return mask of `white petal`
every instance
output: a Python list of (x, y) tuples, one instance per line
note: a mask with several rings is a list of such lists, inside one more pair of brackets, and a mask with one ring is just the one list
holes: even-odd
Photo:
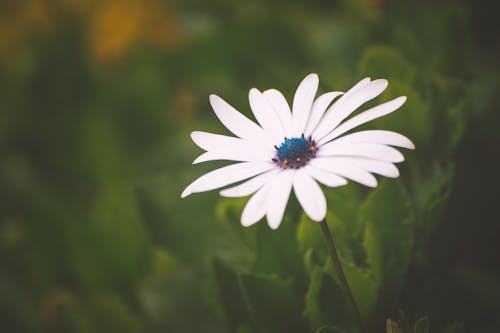
[(372, 81), (367, 84), (356, 89), (350, 93), (344, 95), (327, 110), (324, 116), (321, 120), (313, 134), (316, 139), (320, 139), (338, 126), (342, 121), (363, 104), (381, 94), (386, 88), (389, 81), (382, 79)]
[(306, 137), (312, 134), (313, 131), (318, 124), (320, 120), (324, 114), (327, 108), (336, 97), (343, 94), (343, 92), (330, 92), (323, 94), (316, 99), (313, 103), (311, 112), (305, 131), (304, 129), (304, 134)]
[[(311, 114), (309, 119), (308, 124), (304, 133), (307, 136), (311, 135), (325, 113), (326, 109), (333, 99), (342, 94), (342, 92), (330, 92), (324, 94), (317, 98), (313, 104)], [(371, 82), (369, 77), (363, 79), (356, 84), (344, 94), (348, 96), (358, 89), (366, 85)], [(329, 100), (328, 104), (325, 100)]]
[(306, 76), (303, 80), (299, 85), (294, 96), (293, 105), (292, 117), (293, 131), (294, 129), (293, 136), (297, 137), (301, 135), (304, 130), (311, 111), (312, 104), (318, 88), (319, 82), (318, 75), (313, 73)]
[(269, 202), (268, 202), (270, 186), (267, 184), (259, 189), (249, 200), (245, 206), (242, 213), (241, 220), (241, 224), (246, 227), (253, 225), (265, 216)]
[(218, 160), (249, 161), (270, 161), (272, 158), (275, 150), (271, 144), (261, 143), (257, 141), (251, 141), (233, 137), (199, 131), (191, 132), (191, 136), (194, 142), (201, 148), (207, 150), (207, 152), (201, 155), (193, 161), (193, 164), (199, 163), (207, 161)]
[[(224, 156), (220, 156), (220, 154), (209, 152), (205, 152), (197, 157), (195, 160), (193, 160), (192, 164), (196, 164), (208, 161), (219, 160), (233, 160), (233, 159), (227, 159), (222, 157)], [(238, 161), (238, 159), (234, 159), (235, 160), (233, 161)]]
[(277, 144), (281, 143), (285, 134), (281, 125), (281, 123), (272, 106), (260, 91), (256, 88), (252, 88), (249, 92), (249, 101), (252, 111), (259, 123), (266, 132), (275, 139), (274, 143)]
[(263, 92), (264, 95), (268, 100), (271, 104), (281, 122), (284, 132), (286, 137), (292, 137), (292, 119), (290, 107), (287, 102), (285, 98), (281, 92), (275, 89), (270, 89)]
[(193, 131), (191, 135), (192, 140), (201, 148), (207, 151), (215, 151), (220, 150), (220, 147), (232, 147), (239, 148), (248, 141), (245, 141), (239, 138), (232, 137), (223, 135), (206, 132), (198, 131)]
[(259, 126), (239, 112), (217, 95), (211, 94), (209, 98), (210, 103), (215, 113), (224, 126), (235, 135), (241, 138), (247, 139), (258, 140), (256, 139), (265, 140), (269, 138)]
[(276, 175), (272, 182), (269, 197), (269, 205), (267, 213), (267, 219), (269, 227), (274, 230), (278, 228), (282, 220), (287, 204), (291, 190), (295, 170), (283, 170)]
[(346, 121), (340, 125), (334, 130), (320, 140), (319, 139), (319, 144), (327, 142), (352, 129), (358, 126), (377, 118), (381, 117), (390, 113), (398, 109), (406, 100), (406, 96), (401, 96), (392, 100), (382, 104), (374, 107), (361, 113)]
[(318, 151), (318, 156), (328, 157), (329, 156), (357, 156), (392, 162), (400, 162), (404, 161), (404, 156), (397, 150), (391, 147), (378, 144), (366, 143), (361, 143), (345, 144), (334, 141), (321, 146)]
[(374, 143), (401, 147), (411, 149), (415, 149), (415, 147), (411, 140), (404, 136), (398, 133), (390, 131), (380, 130), (367, 130), (363, 131), (357, 132), (343, 136), (334, 140), (334, 142), (341, 143)]
[(259, 151), (255, 149), (249, 150), (244, 149), (236, 150), (230, 150), (226, 149), (226, 150), (218, 152), (210, 151), (204, 153), (197, 157), (193, 162), (193, 164), (197, 164), (202, 162), (218, 160), (227, 160), (232, 161), (251, 162), (253, 161), (258, 162), (262, 162), (271, 161), (274, 156), (272, 150), (265, 150)]
[(371, 81), (370, 77), (365, 77), (367, 78), (364, 78), (357, 83), (346, 92), (347, 95), (349, 95), (351, 94), (359, 88), (360, 88), (366, 85), (371, 82)]
[(338, 159), (334, 157), (326, 158), (328, 157), (321, 157), (313, 159), (309, 163), (313, 166), (328, 171), (352, 180), (369, 187), (377, 187), (377, 180), (373, 175), (366, 171), (352, 164)]
[(335, 187), (342, 186), (347, 184), (347, 180), (344, 178), (330, 172), (325, 171), (321, 169), (315, 167), (309, 164), (303, 168), (304, 172), (305, 172), (312, 177), (321, 183), (327, 186), (331, 187)]
[(253, 141), (222, 135), (199, 131), (191, 132), (191, 137), (196, 144), (201, 148), (213, 154), (204, 154), (194, 161), (197, 163), (208, 160), (223, 159), (247, 161), (258, 160), (270, 160), (274, 154), (274, 149), (271, 143), (264, 143), (257, 141)]
[(320, 222), (325, 218), (327, 207), (326, 200), (323, 192), (317, 182), (313, 180), (313, 178), (304, 172), (298, 171), (294, 178), (293, 185), (295, 194), (298, 200), (305, 212), (312, 220)]
[(247, 179), (256, 175), (272, 169), (276, 166), (272, 163), (262, 162), (243, 162), (223, 167), (212, 171), (200, 177), (193, 182), (182, 192), (181, 197), (183, 198), (193, 193), (207, 191), (222, 187), (233, 183)]
[(395, 178), (399, 176), (399, 171), (395, 165), (389, 162), (357, 157), (336, 157), (336, 160), (348, 162), (353, 164), (369, 172), (392, 178)]
[(254, 193), (271, 180), (271, 178), (275, 176), (276, 172), (272, 170), (267, 172), (266, 172), (256, 176), (236, 186), (220, 191), (220, 195), (226, 197), (243, 197)]

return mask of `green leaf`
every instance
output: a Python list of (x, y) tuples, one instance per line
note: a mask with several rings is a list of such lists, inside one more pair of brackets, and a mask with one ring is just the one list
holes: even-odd
[(294, 288), (293, 280), (289, 279), (285, 280), (275, 275), (266, 275), (240, 274), (240, 284), (244, 297), (247, 308), (259, 331), (273, 333), (308, 332), (308, 326), (306, 321), (302, 314), (303, 305)]
[(346, 331), (340, 328), (332, 326), (322, 326), (324, 327), (320, 327), (317, 331), (316, 329), (316, 333), (347, 333)]
[(134, 194), (131, 188), (123, 184), (114, 184), (114, 186), (107, 186), (97, 193), (89, 223), (82, 224), (71, 230), (72, 250), (74, 270), (79, 280), (86, 285), (116, 285), (116, 283), (126, 283), (134, 281), (145, 270), (149, 242), (146, 235), (146, 231), (137, 207)]
[(89, 330), (94, 332), (119, 333), (135, 333), (144, 332), (145, 328), (143, 324), (142, 319), (138, 314), (137, 310), (130, 307), (125, 300), (115, 294), (106, 291), (102, 292), (91, 294), (89, 298), (82, 304), (71, 310), (68, 314), (71, 319), (72, 330), (78, 332), (85, 332)]
[(413, 247), (413, 231), (414, 215), (407, 192), (399, 181), (393, 180), (384, 180), (370, 195), (361, 207), (360, 218), (366, 226), (363, 244), (366, 252), (367, 262), (376, 280), (381, 286), (382, 302), (393, 302), (401, 285), (409, 263), (411, 251)]
[(370, 268), (374, 276), (379, 283), (382, 281), (383, 275), (383, 247), (376, 233), (374, 223), (368, 223), (366, 226), (363, 244), (367, 255), (367, 260)]
[(428, 319), (427, 315), (416, 320), (415, 325), (414, 323), (413, 333), (428, 333), (429, 331), (429, 317)]
[(215, 212), (217, 221), (225, 233), (218, 231), (219, 235), (224, 235), (224, 246), (217, 251), (217, 256), (227, 263), (239, 268), (248, 269), (255, 261), (255, 248), (257, 245), (257, 226), (250, 228), (242, 227), (240, 221), (243, 208), (248, 198), (230, 199), (221, 199), (217, 201)]
[(254, 333), (255, 331), (245, 326), (242, 326), (238, 327), (237, 333)]
[(315, 255), (320, 257), (319, 262), (323, 263), (326, 258), (326, 251), (325, 244), (321, 229), (317, 222), (313, 221), (304, 214), (302, 214), (297, 229), (297, 239), (299, 252), (304, 255), (308, 252), (314, 251)]
[(291, 213), (286, 213), (280, 226), (277, 230), (271, 230), (264, 221), (252, 227), (255, 231), (256, 235), (255, 261), (252, 267), (252, 271), (259, 273), (277, 274), (283, 278), (291, 276), (297, 279), (302, 278), (303, 268), (300, 255), (297, 247), (296, 234), (296, 230), (297, 226), (291, 218)]
[(410, 60), (414, 63), (418, 63), (418, 60), (422, 58), (422, 53), (425, 52), (420, 41), (419, 42), (418, 37), (412, 29), (407, 23), (408, 22), (393, 22), (393, 29), (388, 33), (392, 35), (392, 45), (397, 45), (397, 50), (401, 51), (399, 55), (403, 54)]
[(215, 208), (216, 217), (220, 224), (233, 235), (237, 237), (239, 241), (246, 245), (253, 246), (255, 245), (255, 233), (250, 231), (251, 229), (242, 227), (240, 222), (242, 211), (248, 199), (244, 198), (231, 198), (229, 199), (225, 198), (223, 199), (219, 199)]
[(378, 290), (379, 284), (369, 270), (358, 266), (353, 263), (343, 261), (342, 263), (344, 272), (362, 317), (365, 318), (369, 316), (375, 307), (378, 296)]
[(309, 275), (311, 275), (316, 266), (321, 266), (320, 261), (317, 257), (316, 252), (318, 252), (313, 250), (315, 249), (309, 248), (304, 254), (304, 264), (306, 271)]
[(437, 164), (433, 165), (429, 165), (425, 175), (419, 173), (418, 168), (413, 168), (412, 180), (413, 192), (413, 201), (416, 212), (416, 230), (419, 236), (425, 239), (429, 236), (438, 224), (442, 221), (448, 199), (451, 195), (453, 186), (454, 166), (451, 164), (442, 165)]
[(431, 108), (431, 102), (428, 97), (423, 94), (421, 90), (417, 89), (414, 84), (407, 83), (406, 81), (390, 80), (390, 84), (381, 96), (381, 101), (387, 101), (400, 96), (408, 96), (405, 104), (398, 110), (386, 116), (377, 119), (367, 124), (368, 128), (376, 129), (385, 128), (383, 129), (395, 130), (403, 134), (411, 139), (419, 149), (416, 153), (423, 152), (422, 147), (429, 147), (430, 139), (434, 136), (436, 125), (436, 115)]
[(452, 78), (435, 74), (431, 76), (431, 83), (434, 91), (433, 98), (433, 112), (441, 117), (436, 119), (440, 129), (435, 135), (435, 142), (440, 144), (435, 146), (434, 154), (441, 159), (451, 156), (464, 135), (468, 120), (470, 107), (466, 108), (468, 106), (467, 99), (467, 91), (464, 84), (460, 81)]
[[(357, 235), (362, 229), (358, 222), (358, 215), (359, 205), (367, 192), (364, 186), (354, 183), (353, 183), (348, 186), (333, 188), (325, 188), (325, 194), (328, 204), (328, 213), (337, 216), (340, 221), (343, 221), (344, 228), (347, 229), (347, 234), (357, 237)], [(336, 230), (332, 230), (332, 232), (337, 232)], [(329, 215), (326, 217), (330, 219)], [(331, 226), (333, 229), (335, 226)]]
[[(356, 242), (358, 241), (357, 230), (357, 218), (350, 221), (345, 221), (341, 219), (335, 214), (328, 210), (325, 220), (327, 221), (330, 230), (335, 237), (336, 246), (340, 256), (349, 260), (353, 261), (359, 257), (358, 253), (361, 249), (357, 249)], [(319, 224), (313, 221), (306, 215), (302, 214), (297, 231), (297, 240), (300, 253), (304, 255), (310, 250), (314, 250), (314, 259), (323, 265), (328, 255), (323, 233)]]
[(361, 56), (358, 68), (360, 73), (369, 73), (375, 78), (390, 78), (391, 82), (394, 80), (401, 82), (411, 83), (414, 79), (417, 73), (417, 68), (405, 58), (398, 49), (383, 45), (377, 45), (375, 46), (370, 46), (364, 50)]
[(322, 313), (321, 306), (319, 302), (319, 297), (323, 281), (324, 271), (319, 267), (315, 267), (311, 274), (310, 278), (309, 287), (306, 294), (304, 314), (308, 319), (312, 327), (317, 327), (320, 325), (324, 324)]
[(171, 292), (175, 284), (177, 291), (180, 287), (175, 283), (181, 278), (186, 281), (185, 270), (173, 255), (160, 247), (152, 247), (151, 254), (149, 271), (138, 282), (138, 297), (143, 307), (149, 314), (159, 322), (168, 316), (166, 309), (171, 307)]
[[(328, 211), (326, 220), (334, 238), (339, 256), (343, 265), (344, 272), (352, 290), (355, 299), (364, 318), (369, 315), (376, 303), (377, 298), (378, 284), (373, 275), (370, 271), (360, 266), (364, 256), (357, 253), (364, 252), (362, 248), (357, 249), (356, 244), (358, 240), (358, 219), (353, 217), (353, 220), (345, 222), (336, 215)], [(313, 299), (317, 296), (318, 280), (318, 266), (332, 278), (335, 282), (336, 286), (340, 286), (337, 277), (337, 273), (332, 266), (329, 256), (327, 252), (323, 233), (318, 223), (312, 222), (304, 213), (299, 224), (297, 235), (299, 245), (299, 249), (304, 255), (305, 266), (310, 276), (310, 280), (308, 304), (309, 308), (307, 310), (311, 320), (317, 325), (323, 323), (321, 317), (315, 314), (318, 302)], [(347, 298), (345, 303), (340, 303), (339, 306), (348, 307)], [(322, 281), (323, 286), (327, 286), (327, 282)], [(339, 293), (344, 293), (341, 289)], [(335, 298), (339, 296), (331, 296)]]
[(304, 315), (308, 318), (309, 322), (312, 327), (320, 327), (324, 325), (333, 325), (348, 328), (355, 327), (353, 313), (352, 315), (347, 296), (339, 284), (324, 267), (316, 267), (310, 276), (310, 281), (305, 300), (306, 302), (304, 311)]
[[(376, 304), (378, 297), (379, 282), (375, 278), (370, 270), (359, 266), (353, 262), (348, 258), (340, 257), (342, 268), (352, 293), (362, 317), (363, 318), (367, 318), (372, 312)], [(328, 258), (322, 270), (329, 275), (334, 280), (335, 284), (341, 288), (341, 293), (344, 294), (345, 292), (342, 288), (338, 277), (338, 273), (331, 262), (330, 258)], [(343, 306), (348, 308), (348, 303), (344, 303)], [(347, 302), (347, 298), (344, 299)]]
[(230, 252), (224, 252), (224, 261), (230, 262), (234, 265), (247, 269), (251, 266), (251, 271), (258, 273), (278, 273), (281, 277), (293, 276), (297, 277), (297, 273), (303, 271), (301, 263), (301, 257), (297, 248), (296, 233), (297, 224), (292, 219), (293, 214), (289, 211), (287, 211), (280, 226), (277, 230), (271, 230), (264, 219), (258, 223), (248, 228), (244, 228), (239, 223), (241, 212), (247, 199), (239, 200), (232, 200), (225, 199), (219, 201), (216, 211), (218, 219), (226, 230), (233, 236), (232, 242), (239, 246), (233, 245), (234, 249)]
[(238, 274), (225, 265), (219, 260), (213, 260), (213, 267), (218, 293), (219, 300), (224, 310), (230, 333), (231, 332), (235, 332), (237, 328), (243, 325), (249, 327), (253, 327), (253, 323), (249, 314), (240, 285)]

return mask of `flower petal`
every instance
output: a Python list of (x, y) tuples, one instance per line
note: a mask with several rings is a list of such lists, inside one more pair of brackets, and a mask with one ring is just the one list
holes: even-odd
[(293, 182), (293, 178), (296, 173), (294, 170), (284, 170), (279, 173), (275, 177), (272, 182), (269, 197), (270, 199), (267, 214), (267, 219), (269, 227), (274, 230), (278, 228), (282, 220), (287, 204)]
[(208, 191), (228, 185), (233, 183), (244, 180), (269, 170), (270, 170), (276, 166), (274, 164), (265, 162), (243, 162), (223, 167), (212, 171), (200, 177), (193, 182), (182, 192), (181, 197), (183, 198), (193, 193)]
[(352, 129), (358, 126), (377, 118), (381, 117), (390, 113), (396, 110), (403, 105), (406, 100), (406, 96), (401, 96), (392, 100), (374, 107), (361, 113), (346, 121), (340, 125), (327, 135), (319, 140), (319, 144), (327, 142)]
[(415, 149), (415, 146), (411, 140), (404, 136), (398, 133), (390, 131), (380, 130), (366, 130), (346, 135), (336, 139), (332, 142), (343, 143), (374, 143), (387, 145), (401, 147), (411, 149)]
[(293, 136), (298, 137), (302, 134), (304, 130), (311, 111), (312, 104), (318, 88), (319, 83), (319, 79), (317, 74), (314, 73), (307, 75), (299, 85), (294, 96), (293, 105), (292, 117), (293, 131)]
[[(339, 95), (338, 92), (330, 92), (324, 94), (317, 98), (313, 104), (313, 110), (309, 119), (307, 127), (304, 134), (308, 136), (308, 135), (312, 135), (315, 129), (318, 125), (321, 119), (326, 111), (326, 109), (331, 102), (327, 103), (326, 104), (321, 112), (316, 111), (318, 114), (314, 114), (315, 103), (319, 105), (315, 106), (318, 108), (323, 101), (320, 102), (320, 98), (325, 97), (326, 98), (333, 95), (334, 96), (332, 100)], [(371, 82), (370, 78), (366, 77), (357, 83), (343, 95), (348, 96), (358, 89), (366, 85)], [(320, 112), (320, 117), (317, 116)]]
[(201, 155), (193, 161), (193, 164), (214, 160), (252, 161), (269, 161), (272, 159), (274, 152), (272, 145), (252, 142), (243, 139), (222, 135), (199, 131), (191, 132), (191, 136), (194, 142), (201, 148), (207, 150), (207, 152)]
[(325, 112), (327, 108), (336, 97), (343, 94), (343, 92), (330, 92), (323, 94), (316, 99), (313, 103), (311, 113), (305, 131), (304, 129), (304, 134), (306, 137), (312, 134), (313, 131), (320, 121)]
[(363, 104), (381, 94), (386, 88), (388, 84), (388, 81), (384, 79), (378, 79), (370, 82), (354, 90), (352, 90), (344, 95), (328, 109), (315, 130), (313, 135), (316, 139), (320, 139), (337, 127), (342, 121)]
[(263, 92), (264, 95), (268, 100), (273, 107), (278, 117), (279, 118), (285, 134), (285, 136), (290, 137), (292, 136), (292, 119), (290, 107), (288, 103), (285, 98), (281, 92), (275, 89), (270, 89)]
[(399, 171), (395, 165), (389, 162), (357, 157), (336, 157), (337, 160), (346, 162), (351, 163), (369, 172), (392, 178), (395, 178), (399, 176)]
[(346, 162), (334, 157), (319, 157), (314, 159), (309, 162), (312, 166), (328, 171), (357, 182), (366, 186), (373, 187), (377, 187), (377, 181), (375, 177), (370, 173), (356, 166), (351, 163)]
[(392, 162), (400, 162), (404, 161), (404, 157), (401, 152), (392, 147), (378, 144), (366, 143), (340, 144), (334, 141), (321, 146), (318, 151), (318, 156), (328, 157), (329, 156), (354, 156), (363, 157)]
[(294, 192), (299, 202), (308, 216), (313, 220), (319, 222), (323, 220), (326, 214), (327, 206), (324, 194), (317, 182), (310, 176), (307, 173), (298, 171), (295, 175), (293, 182)]
[[(200, 131), (193, 131), (191, 135), (192, 140), (201, 148), (207, 151), (214, 151), (239, 150), (249, 151), (250, 150), (257, 150), (262, 151), (262, 143), (258, 141), (252, 140), (242, 139), (223, 135)], [(272, 151), (273, 146), (270, 142), (268, 145), (269, 150)]]
[(275, 171), (271, 170), (271, 171), (266, 172), (256, 176), (234, 187), (229, 188), (223, 190), (219, 192), (221, 196), (228, 197), (242, 197), (247, 196), (254, 193), (267, 183), (276, 175)]
[(197, 164), (202, 162), (218, 160), (224, 160), (246, 162), (262, 162), (271, 161), (273, 157), (273, 153), (269, 150), (263, 150), (259, 152), (258, 150), (251, 150), (241, 149), (239, 150), (228, 150), (217, 152), (209, 151), (202, 154), (195, 159), (192, 163)]
[(267, 135), (259, 126), (239, 112), (217, 95), (211, 94), (209, 98), (210, 103), (215, 113), (223, 125), (230, 131), (237, 136), (241, 138), (254, 140), (259, 139), (264, 140), (268, 139)]
[(367, 78), (364, 78), (357, 83), (346, 92), (347, 95), (349, 95), (351, 94), (359, 88), (360, 88), (366, 85), (371, 82), (371, 78), (369, 77), (365, 77)]
[(228, 147), (241, 148), (241, 145), (249, 142), (239, 138), (233, 137), (201, 131), (192, 131), (191, 136), (192, 140), (201, 148), (207, 151), (216, 151), (220, 149), (220, 147)]
[[(220, 160), (224, 160), (241, 161), (237, 159), (225, 158), (220, 154), (212, 152), (206, 152), (204, 153), (203, 153), (193, 160), (192, 165), (197, 164), (208, 161)], [(247, 162), (249, 161), (247, 160), (246, 160)]]
[(257, 120), (267, 134), (271, 136), (275, 139), (274, 143), (277, 144), (281, 143), (285, 135), (281, 123), (272, 106), (260, 91), (256, 88), (252, 88), (249, 92), (249, 101), (251, 109)]
[(347, 184), (347, 180), (344, 178), (330, 172), (325, 171), (321, 169), (315, 167), (310, 164), (304, 167), (304, 171), (319, 182), (327, 186), (332, 187), (337, 187), (342, 186)]
[(242, 213), (241, 220), (241, 224), (246, 227), (250, 226), (256, 223), (265, 216), (267, 210), (270, 186), (269, 184), (266, 184), (257, 191), (249, 200), (245, 206)]

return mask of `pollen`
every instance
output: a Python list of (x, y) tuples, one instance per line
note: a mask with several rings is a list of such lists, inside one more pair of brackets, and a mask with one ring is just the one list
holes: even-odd
[(305, 138), (303, 134), (301, 137), (288, 138), (284, 138), (284, 140), (279, 147), (275, 145), (276, 151), (276, 156), (272, 159), (274, 163), (284, 169), (298, 169), (306, 165), (311, 159), (315, 157), (318, 149), (314, 140), (311, 137)]

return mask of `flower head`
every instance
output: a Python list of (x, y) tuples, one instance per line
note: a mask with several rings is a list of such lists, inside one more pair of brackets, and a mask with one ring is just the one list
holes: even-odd
[(353, 128), (395, 111), (407, 100), (402, 96), (364, 111), (346, 120), (361, 105), (381, 94), (388, 85), (387, 79), (371, 80), (366, 77), (346, 92), (327, 92), (315, 98), (319, 82), (318, 74), (310, 74), (300, 84), (296, 91), (291, 110), (285, 98), (279, 91), (272, 89), (261, 92), (253, 87), (249, 93), (250, 107), (258, 123), (253, 122), (216, 95), (210, 95), (210, 103), (218, 118), (235, 137), (196, 131), (191, 134), (193, 141), (206, 152), (199, 156), (193, 163), (215, 160), (227, 160), (239, 162), (212, 171), (195, 180), (182, 193), (183, 198), (193, 193), (212, 190), (239, 182), (236, 186), (221, 190), (220, 195), (227, 197), (240, 197), (252, 195), (244, 208), (241, 218), (242, 225), (250, 226), (266, 216), (269, 226), (274, 230), (280, 225), (292, 188), (305, 213), (314, 221), (323, 221), (327, 210), (326, 198), (317, 182), (329, 187), (338, 187), (346, 184), (348, 179), (370, 187), (377, 187), (377, 181), (373, 174), (396, 178), (400, 174), (394, 163), (403, 162), (404, 156), (392, 146), (414, 149), (413, 143), (403, 135), (391, 131), (377, 130), (366, 130), (343, 135)]

